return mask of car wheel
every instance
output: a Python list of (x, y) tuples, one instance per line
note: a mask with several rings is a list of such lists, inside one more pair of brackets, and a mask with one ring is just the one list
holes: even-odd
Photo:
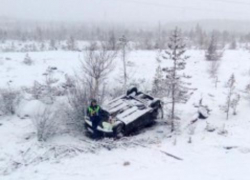
[(157, 110), (157, 114), (156, 119), (163, 119), (164, 115), (164, 113), (162, 107), (159, 107)]
[(161, 101), (159, 100), (155, 100), (151, 102), (149, 106), (152, 108), (160, 107), (161, 105)]
[(133, 93), (137, 94), (138, 92), (137, 88), (135, 87), (132, 88), (127, 90), (127, 96), (131, 95)]
[(114, 137), (117, 138), (122, 138), (125, 134), (125, 128), (124, 130), (125, 127), (123, 123), (120, 123), (116, 125), (113, 130), (114, 134)]

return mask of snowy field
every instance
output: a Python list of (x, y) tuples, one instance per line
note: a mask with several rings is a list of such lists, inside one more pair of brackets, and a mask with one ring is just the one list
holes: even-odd
[[(197, 89), (187, 104), (178, 106), (182, 123), (181, 134), (176, 136), (170, 136), (169, 126), (161, 122), (144, 130), (139, 134), (114, 142), (108, 139), (93, 142), (83, 136), (72, 136), (68, 134), (57, 136), (44, 143), (37, 142), (33, 125), (29, 118), (21, 119), (16, 116), (0, 117), (0, 180), (112, 180), (116, 179), (123, 180), (147, 180), (158, 179), (183, 180), (250, 180), (250, 121), (249, 117), (250, 99), (244, 90), (250, 82), (250, 52), (241, 50), (226, 50), (220, 64), (218, 88), (215, 88), (207, 71), (210, 62), (204, 61), (204, 51), (193, 50), (186, 53), (191, 56), (187, 64), (186, 71), (191, 77), (192, 86)], [(63, 81), (64, 75), (79, 72), (79, 60), (83, 58), (83, 54), (79, 52), (40, 52), (28, 53), (34, 61), (34, 65), (28, 66), (22, 63), (26, 53), (0, 53), (0, 87), (6, 87), (10, 80), (12, 88), (20, 88), (24, 86), (32, 86), (34, 80), (41, 82), (45, 79), (43, 75), (48, 66), (57, 67), (57, 76)], [(137, 51), (129, 53), (129, 59), (134, 65), (128, 69), (134, 79), (146, 79), (142, 85), (145, 90), (150, 89), (157, 65), (156, 59), (157, 51)], [(236, 91), (242, 96), (238, 109), (238, 114), (234, 116), (230, 114), (230, 118), (226, 121), (226, 114), (219, 108), (225, 104), (226, 98), (224, 86), (232, 73), (236, 74)], [(203, 102), (212, 110), (211, 115), (208, 119), (199, 121), (189, 126), (191, 120), (196, 111), (193, 105), (198, 103), (202, 96)], [(118, 57), (116, 69), (108, 78), (110, 86), (115, 85), (121, 66), (120, 60)], [(168, 156), (163, 152), (168, 152), (183, 159), (178, 160)], [(23, 104), (17, 112), (22, 113)], [(212, 133), (206, 129), (215, 129)], [(162, 62), (162, 68), (166, 62)]]

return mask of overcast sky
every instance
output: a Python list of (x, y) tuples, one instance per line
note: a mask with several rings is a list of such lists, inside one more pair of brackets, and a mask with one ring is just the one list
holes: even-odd
[(161, 21), (161, 22), (194, 20), (207, 19), (217, 19), (250, 20), (250, 0), (172, 0), (0, 0), (0, 16), (25, 19), (40, 20), (77, 21), (86, 21), (123, 22), (156, 22)]

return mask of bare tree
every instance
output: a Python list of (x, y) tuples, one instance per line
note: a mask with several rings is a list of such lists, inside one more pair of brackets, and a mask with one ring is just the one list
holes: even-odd
[(123, 70), (123, 75), (124, 73), (123, 79), (124, 81), (123, 86), (125, 92), (127, 89), (128, 74), (127, 73), (127, 49), (126, 51), (128, 41), (126, 37), (125, 36), (124, 34), (120, 39), (121, 44), (122, 48), (122, 54)]
[(37, 82), (39, 81), (34, 81), (33, 87), (29, 88), (24, 88), (24, 91), (27, 93), (32, 95), (32, 98), (39, 100), (40, 100), (46, 104), (53, 104), (55, 101), (56, 96), (62, 95), (63, 94), (58, 85), (57, 86), (57, 81), (58, 83), (59, 79), (55, 78), (55, 67), (48, 67), (45, 73), (43, 73), (43, 75), (45, 78), (44, 82), (42, 83)]
[(32, 121), (35, 127), (36, 128), (38, 141), (45, 141), (50, 137), (56, 133), (56, 129), (58, 128), (55, 120), (56, 112), (53, 112), (51, 109), (51, 107), (47, 107), (42, 110), (40, 110), (33, 116), (32, 117)]
[(169, 67), (163, 68), (163, 70), (166, 74), (166, 79), (168, 90), (170, 94), (171, 104), (171, 130), (175, 132), (175, 121), (176, 117), (175, 115), (176, 107), (176, 103), (184, 103), (188, 100), (189, 96), (188, 92), (191, 89), (186, 86), (191, 85), (183, 80), (191, 77), (189, 76), (188, 76), (183, 73), (178, 73), (181, 72), (185, 69), (186, 61), (189, 58), (186, 56), (184, 56), (186, 50), (185, 49), (185, 45), (181, 36), (180, 31), (176, 28), (173, 32), (173, 33), (169, 40), (168, 46), (168, 50), (165, 50), (163, 55), (162, 56), (163, 59), (171, 60), (173, 64)]
[(42, 97), (45, 95), (43, 94), (45, 87), (44, 89), (44, 85), (40, 84), (38, 81), (34, 81), (33, 84), (34, 85), (30, 88), (28, 88), (24, 87), (23, 89), (24, 91), (32, 96), (32, 98), (37, 100), (42, 99)]
[(64, 113), (66, 113), (67, 118), (70, 122), (69, 123), (70, 127), (72, 127), (81, 131), (82, 131), (83, 128), (84, 130), (82, 120), (85, 115), (85, 111), (88, 105), (88, 100), (90, 95), (88, 93), (85, 82), (81, 78), (77, 76), (73, 77), (66, 76), (66, 82), (63, 87), (67, 90), (67, 98), (68, 102), (67, 103), (64, 107)]
[(94, 98), (99, 99), (101, 85), (106, 78), (112, 71), (114, 68), (114, 60), (118, 52), (114, 51), (109, 51), (107, 48), (106, 44), (102, 43), (100, 49), (97, 48), (97, 44), (95, 43), (91, 43), (89, 47), (87, 47), (84, 59), (85, 60), (81, 61), (82, 69), (84, 72), (86, 79), (85, 78), (87, 85), (88, 85), (90, 90), (91, 98)]

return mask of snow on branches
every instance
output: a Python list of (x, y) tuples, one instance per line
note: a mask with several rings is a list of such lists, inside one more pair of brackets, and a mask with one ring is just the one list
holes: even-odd
[(227, 90), (226, 96), (227, 95), (226, 99), (226, 103), (222, 108), (222, 109), (226, 114), (226, 118), (229, 119), (230, 110), (232, 109), (233, 111), (233, 115), (236, 115), (237, 113), (237, 107), (239, 103), (240, 99), (240, 95), (235, 92), (235, 89), (236, 85), (235, 87), (236, 82), (234, 74), (232, 74), (229, 79), (225, 86), (225, 87)]
[[(160, 85), (164, 87), (165, 95), (169, 97), (171, 106), (171, 112), (170, 116), (171, 120), (171, 131), (175, 131), (176, 128), (175, 121), (173, 120), (177, 119), (175, 114), (176, 108), (175, 109), (176, 103), (186, 103), (190, 96), (189, 90), (191, 90), (192, 89), (187, 86), (192, 85), (186, 81), (184, 80), (191, 78), (191, 77), (187, 75), (182, 71), (184, 70), (186, 65), (186, 61), (189, 57), (185, 55), (186, 49), (185, 51), (186, 46), (181, 35), (180, 31), (176, 28), (173, 32), (169, 40), (168, 47), (168, 49), (163, 51), (163, 52), (160, 58), (165, 60), (169, 60), (173, 62), (172, 63), (171, 65), (162, 69), (163, 73), (165, 74), (164, 81), (159, 81), (160, 77), (159, 72), (160, 74), (159, 66), (157, 70), (159, 74), (156, 74), (155, 82), (161, 83)], [(158, 88), (158, 90), (162, 90), (159, 87)]]
[(167, 95), (167, 96), (170, 94), (166, 94), (166, 79), (165, 79), (163, 74), (162, 67), (159, 65), (156, 70), (155, 76), (153, 82), (152, 93), (155, 97), (162, 98)]

